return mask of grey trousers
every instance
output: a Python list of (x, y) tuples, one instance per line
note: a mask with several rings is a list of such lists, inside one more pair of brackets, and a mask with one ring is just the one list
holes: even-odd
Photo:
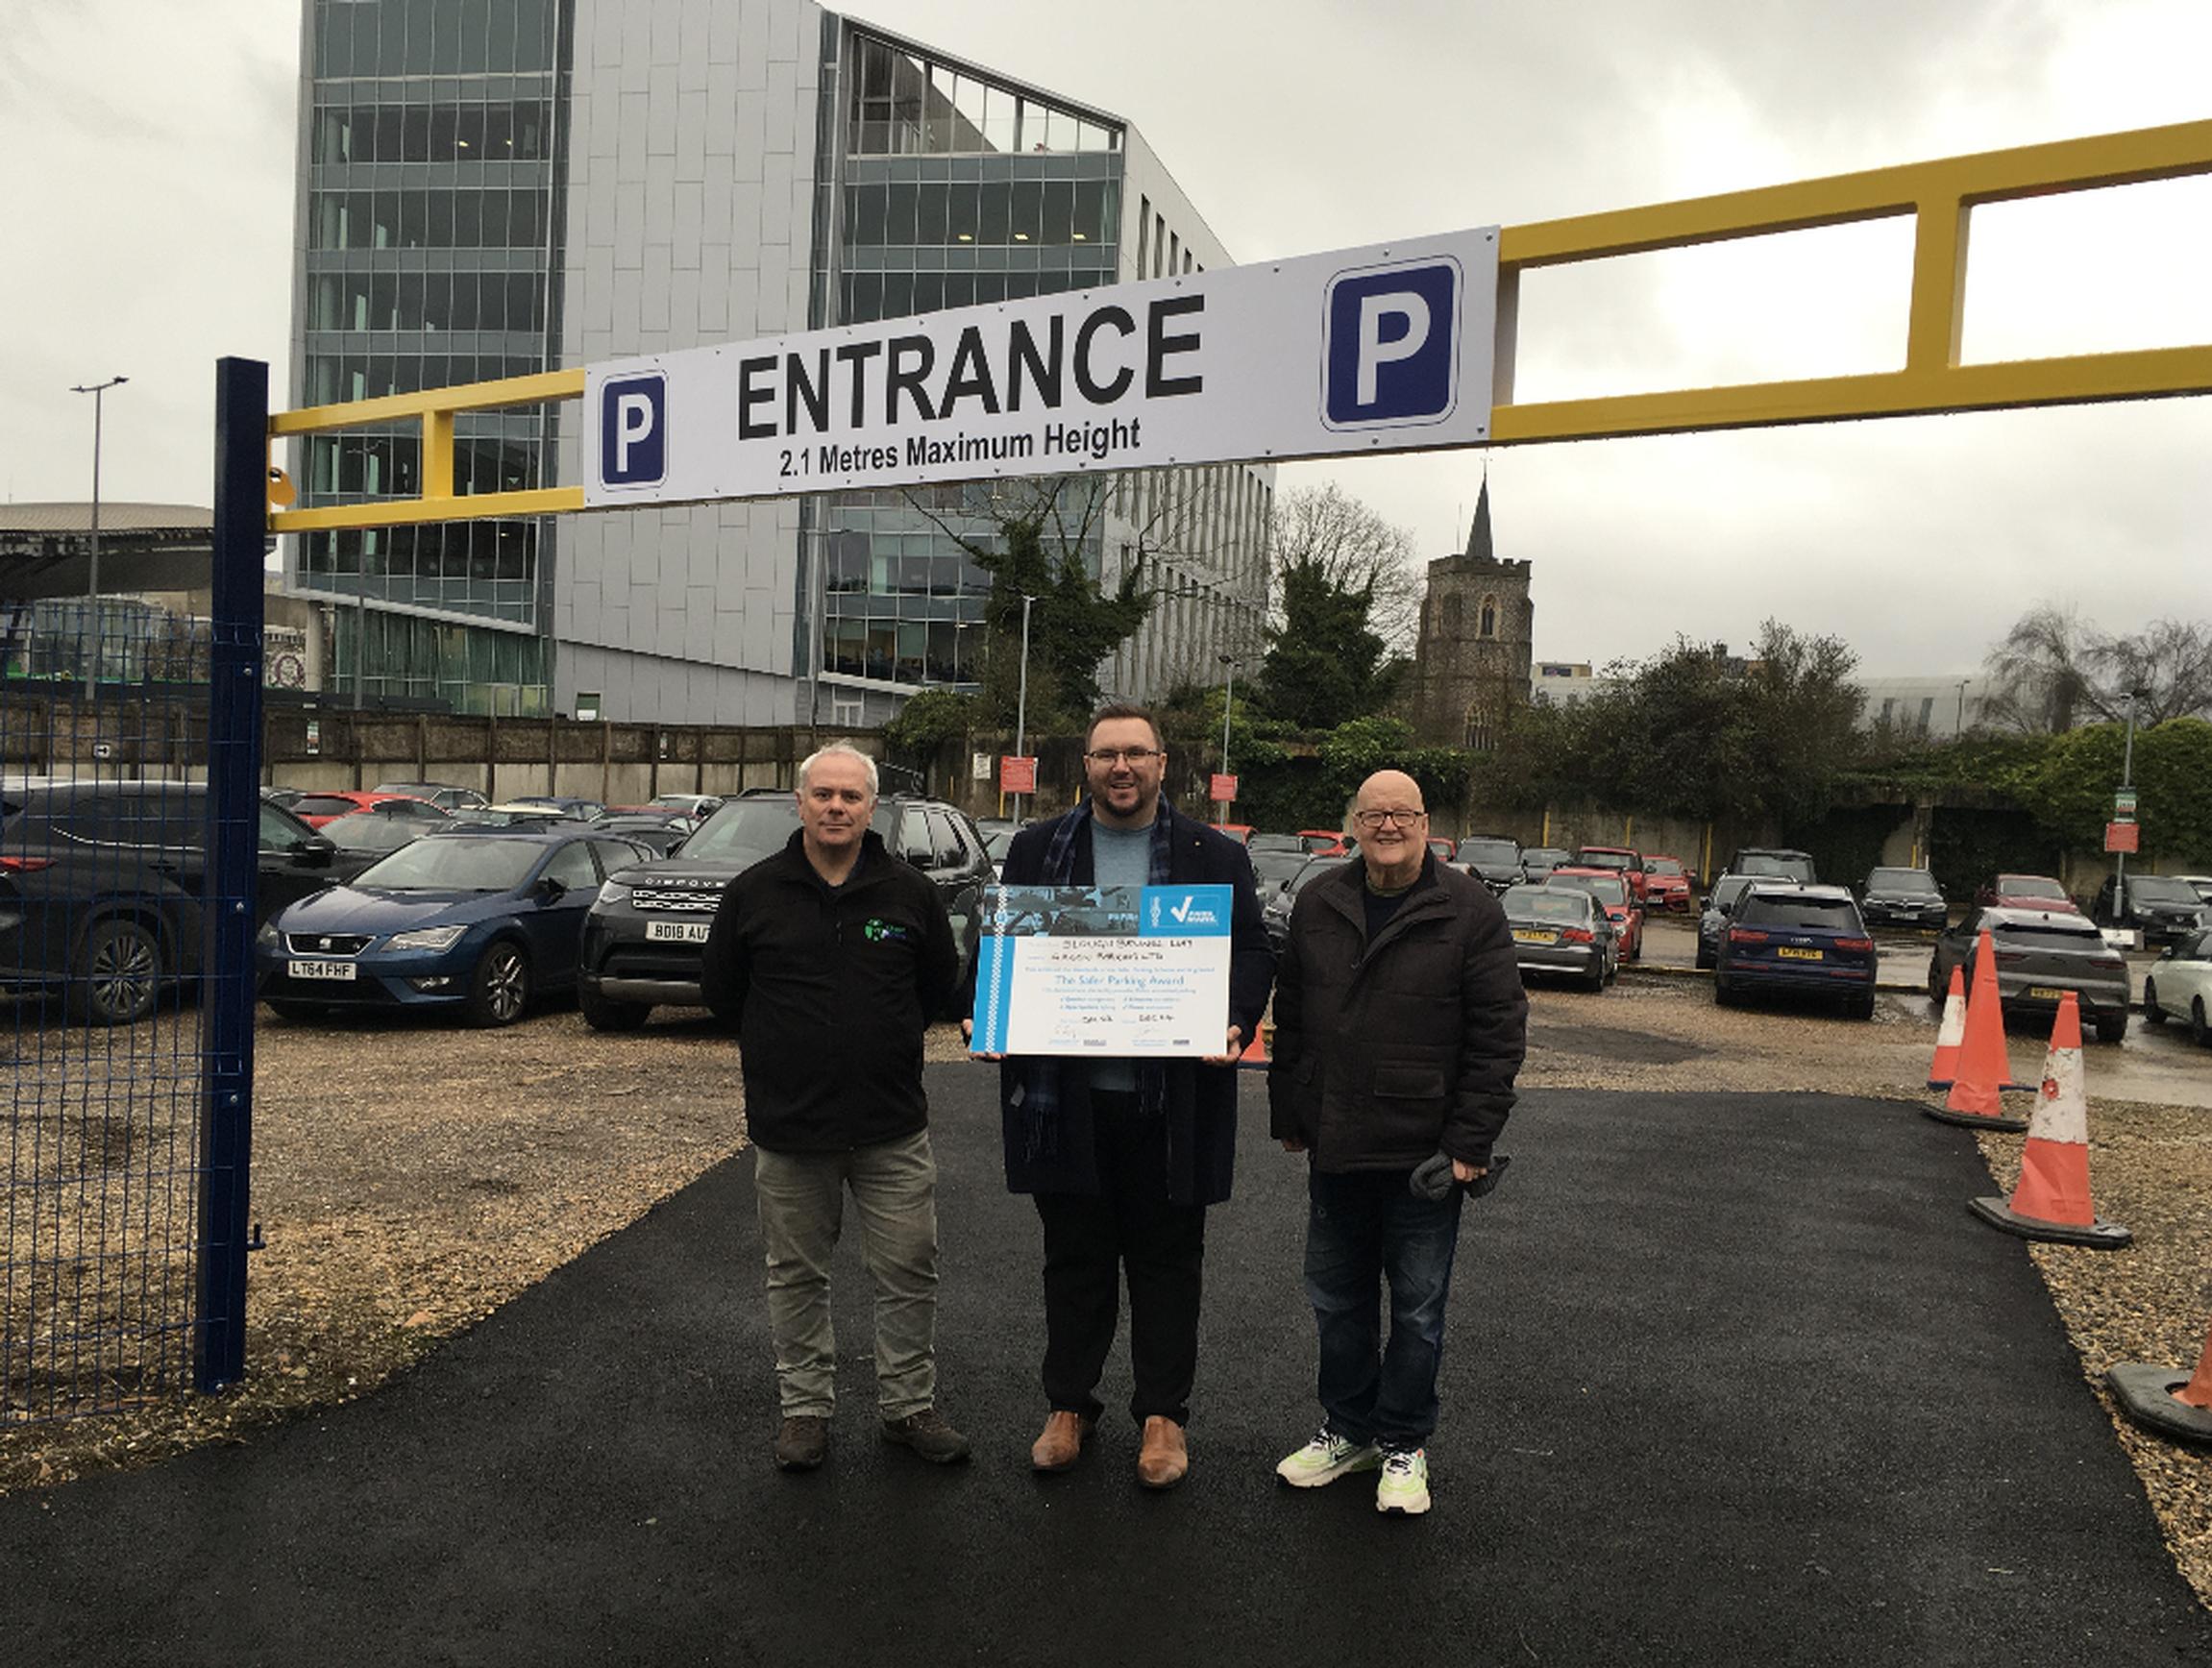
[(780, 1153), (755, 1148), (759, 1223), (766, 1256), (768, 1306), (776, 1358), (781, 1410), (785, 1416), (830, 1416), (834, 1406), (836, 1350), (830, 1300), (830, 1269), (848, 1189), (862, 1231), (865, 1259), (874, 1286), (874, 1336), (879, 1410), (890, 1421), (934, 1406), (934, 1337), (937, 1263), (934, 1160), (926, 1130), (896, 1141), (837, 1152)]

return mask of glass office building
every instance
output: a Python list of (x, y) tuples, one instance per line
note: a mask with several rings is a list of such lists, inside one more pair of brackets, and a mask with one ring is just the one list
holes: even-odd
[[(310, 0), (306, 37), (294, 404), (320, 404), (1202, 269), (1227, 258), (1134, 129), (1118, 116), (794, 0)], [(336, 683), (364, 673), (367, 694), (432, 695), (477, 710), (571, 709), (583, 693), (610, 717), (678, 722), (804, 723), (810, 698), (824, 722), (879, 723), (916, 687), (976, 681), (988, 578), (959, 547), (991, 531), (967, 489), (953, 487), (307, 537), (296, 542), (294, 584), (336, 602)], [(1083, 552), (1109, 585), (1141, 552), (1167, 596), (1105, 680), (1136, 696), (1209, 669), (1219, 651), (1255, 644), (1266, 594), (1265, 527), (1271, 471), (1229, 467), (1158, 472), (1118, 481)], [(461, 423), (459, 490), (534, 486), (575, 478), (574, 436), (560, 433), (556, 409), (527, 408)], [(353, 502), (412, 490), (421, 465), (410, 425), (310, 442), (298, 461), (307, 503)]]

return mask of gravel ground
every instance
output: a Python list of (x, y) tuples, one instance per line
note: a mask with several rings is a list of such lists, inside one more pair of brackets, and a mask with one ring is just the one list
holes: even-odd
[[(741, 1088), (735, 1047), (704, 1019), (665, 1016), (638, 1035), (601, 1037), (566, 1011), (542, 1014), (508, 1031), (485, 1034), (369, 1018), (337, 1025), (292, 1025), (266, 1016), (258, 1042), (254, 1216), (265, 1224), (269, 1247), (253, 1260), (247, 1381), (223, 1398), (180, 1398), (111, 1415), (0, 1430), (0, 1493), (58, 1484), (84, 1473), (143, 1462), (364, 1394), (742, 1147)], [(1543, 989), (1533, 992), (1528, 1087), (1844, 1092), (1921, 1104), (1933, 1025), (1924, 998), (1885, 994), (1871, 1025), (1802, 1009), (1716, 1009), (1701, 980), (1631, 976), (1601, 996)], [(2123, 1252), (2030, 1248), (2095, 1385), (2116, 1361), (2195, 1363), (2212, 1307), (2202, 1225), (2212, 1205), (2212, 1110), (2108, 1099), (2097, 1092), (2105, 1053), (2089, 1050), (2093, 1187), (2100, 1214), (2132, 1228), (2135, 1244)], [(2186, 1579), (2212, 1605), (2212, 1457), (2148, 1437), (2114, 1420)], [(1980, 1143), (2001, 1190), (2010, 1190), (2023, 1137), (1984, 1136)], [(2018, 1071), (2039, 1075), (2040, 1042), (2010, 1038)], [(943, 1026), (930, 1038), (933, 1060), (959, 1056), (958, 1032)]]

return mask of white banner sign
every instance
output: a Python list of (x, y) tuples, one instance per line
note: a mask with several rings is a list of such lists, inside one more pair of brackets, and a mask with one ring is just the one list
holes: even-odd
[(583, 444), (587, 507), (774, 497), (821, 490), (1245, 460), (1259, 461), (1474, 445), (1488, 439), (1498, 231), (1489, 229), (596, 365), (587, 369)]

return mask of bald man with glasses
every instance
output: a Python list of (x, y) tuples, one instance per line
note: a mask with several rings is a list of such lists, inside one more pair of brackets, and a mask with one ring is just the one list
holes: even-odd
[[(1464, 1190), (1488, 1174), (1494, 1143), (1514, 1102), (1514, 1079), (1525, 1051), (1526, 1001), (1502, 907), (1481, 882), (1437, 860), (1427, 846), (1428, 816), (1418, 783), (1403, 772), (1382, 771), (1361, 784), (1351, 818), (1362, 856), (1304, 889), (1293, 911), (1279, 973), (1269, 1090), (1272, 1134), (1310, 1162), (1304, 1285), (1317, 1320), (1322, 1423), (1315, 1436), (1276, 1467), (1289, 1485), (1316, 1488), (1354, 1472), (1377, 1471), (1377, 1510), (1415, 1516), (1431, 1508), (1425, 1445), (1438, 1419), (1438, 1386), (1448, 1292)], [(1381, 1294), (1387, 1289), (1390, 1320), (1387, 1342), (1381, 1327)]]

